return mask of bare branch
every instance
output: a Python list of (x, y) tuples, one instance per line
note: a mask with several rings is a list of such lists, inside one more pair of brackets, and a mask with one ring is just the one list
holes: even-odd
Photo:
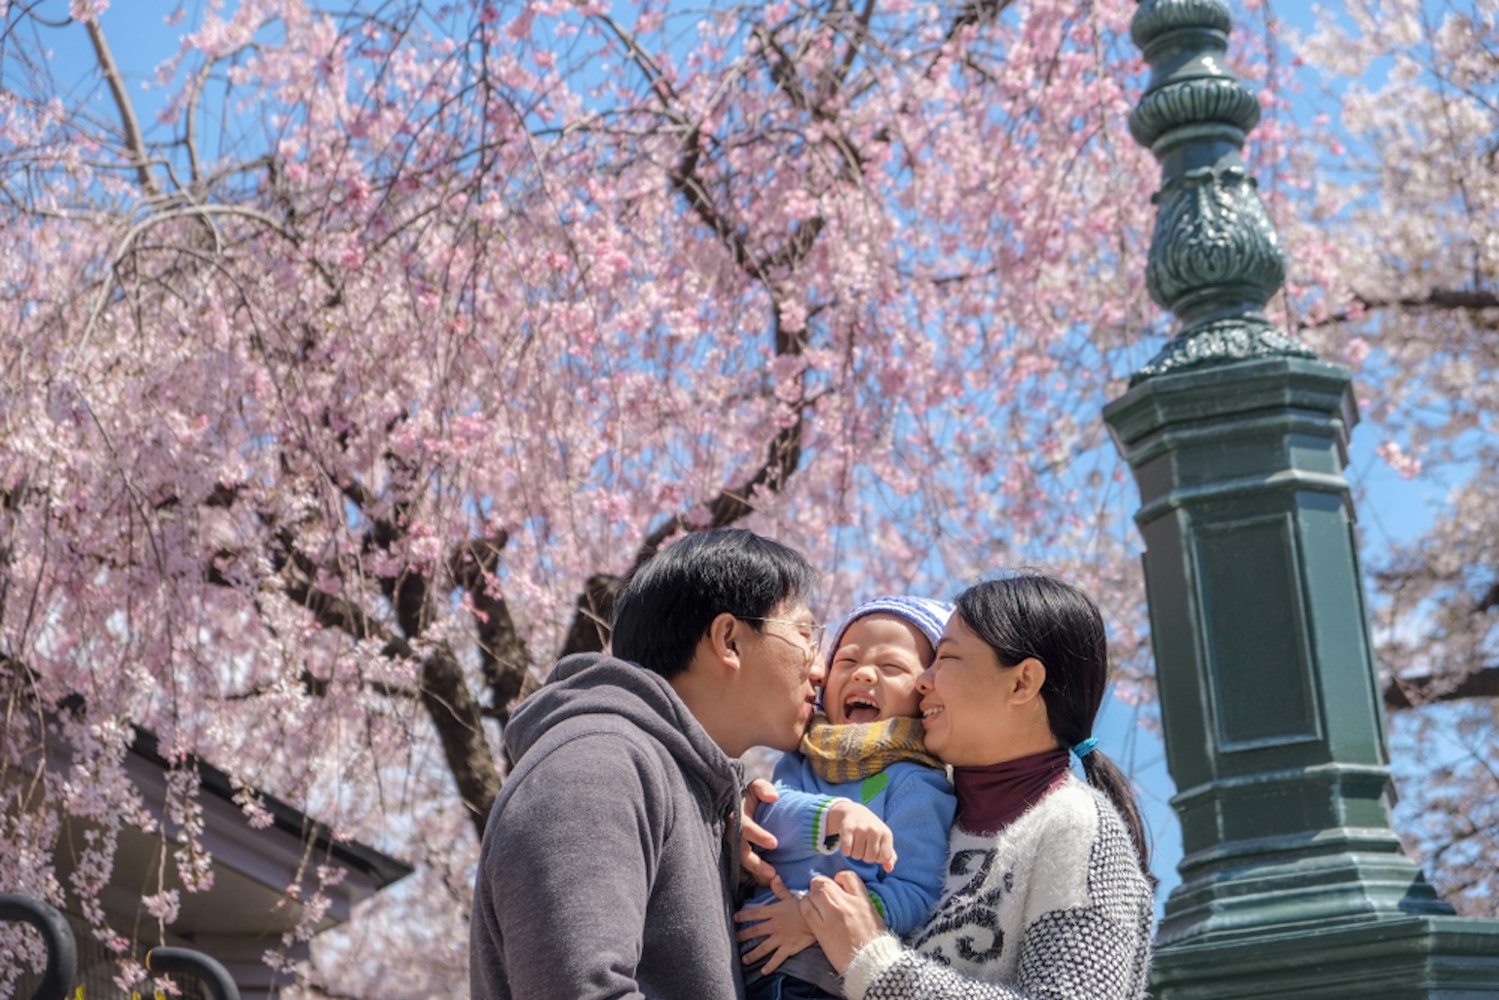
[(460, 797), (481, 840), (493, 804), (502, 786), (502, 778), (482, 726), (483, 713), (469, 690), (460, 665), (445, 645), (434, 655), (423, 662), (421, 670), (421, 699), (438, 733), (447, 762), (457, 785)]
[(455, 582), (469, 593), (473, 609), (482, 669), (490, 694), (491, 714), (502, 721), (508, 720), (508, 706), (520, 693), (529, 669), (531, 658), (525, 642), (515, 626), (508, 603), (498, 591), (495, 577), (501, 553), (508, 540), (508, 535), (502, 532), (493, 537), (470, 539), (455, 547), (448, 557), (449, 572)]
[(150, 195), (161, 195), (161, 190), (149, 166), (150, 159), (133, 105), (129, 97), (122, 77), (97, 18), (90, 16), (83, 21), (94, 49), (101, 70), (108, 84), (119, 114), (126, 144), (136, 163), (137, 175), (143, 189)]
[(590, 576), (576, 602), (577, 609), (559, 655), (566, 656), (574, 653), (602, 651), (608, 640), (614, 601), (622, 581), (618, 576), (600, 573)]
[(1304, 321), (1297, 325), (1300, 330), (1313, 329), (1359, 319), (1368, 313), (1383, 309), (1396, 308), (1437, 311), (1443, 310), (1476, 312), (1499, 308), (1499, 293), (1482, 289), (1433, 289), (1423, 295), (1389, 299), (1368, 298), (1362, 295), (1355, 296), (1357, 308), (1342, 311), (1319, 319)]
[(1428, 677), (1392, 679), (1385, 687), (1383, 694), (1386, 708), (1392, 712), (1430, 704), (1475, 699), (1499, 697), (1499, 667), (1482, 667), (1453, 685), (1445, 679)]

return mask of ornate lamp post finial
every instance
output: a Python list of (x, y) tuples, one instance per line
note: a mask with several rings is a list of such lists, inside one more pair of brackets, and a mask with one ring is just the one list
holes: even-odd
[(1284, 282), (1286, 266), (1279, 239), (1239, 154), (1246, 136), (1259, 120), (1259, 101), (1224, 64), (1231, 19), (1224, 0), (1142, 0), (1131, 23), (1131, 35), (1152, 68), (1150, 81), (1129, 123), (1132, 136), (1152, 152), (1163, 167), (1162, 187), (1152, 200), (1159, 206), (1147, 267), (1147, 284), (1153, 300), (1176, 315), (1179, 326), (1170, 343), (1132, 378), (1134, 382), (1187, 368), (1265, 356), (1314, 357), (1311, 351), (1265, 318), (1264, 307)]

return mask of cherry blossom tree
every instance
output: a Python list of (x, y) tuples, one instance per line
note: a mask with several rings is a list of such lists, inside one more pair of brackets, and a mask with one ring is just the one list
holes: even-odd
[[(0, 132), (4, 339), (0, 343), (0, 678), (5, 707), (0, 877), (6, 886), (82, 910), (121, 959), (121, 983), (140, 982), (139, 954), (105, 927), (96, 899), (112, 868), (115, 833), (151, 823), (121, 766), (135, 724), (152, 730), (169, 760), (206, 759), (229, 771), (252, 818), (262, 788), (418, 866), (303, 973), (309, 992), (450, 995), (464, 983), (467, 908), (479, 830), (504, 778), (497, 737), (513, 704), (563, 653), (602, 647), (612, 587), (651, 553), (686, 532), (737, 523), (787, 539), (827, 569), (826, 613), (887, 587), (947, 594), (995, 567), (1046, 563), (1103, 596), (1116, 628), (1124, 691), (1143, 681), (1143, 617), (1127, 520), (1133, 501), (1097, 413), (1154, 345), (1135, 343), (1155, 318), (1141, 289), (1153, 168), (1124, 130), (1140, 63), (1126, 35), (1129, 0), (859, 4), (833, 0), (693, 9), (566, 2), (320, 5), (308, 0), (213, 2), (173, 26), (182, 44), (147, 82), (122, 71), (109, 42), (123, 4), (4, 3)], [(171, 922), (177, 896), (211, 879), (184, 780), (173, 805), (186, 823), (142, 912), (146, 927)], [(51, 862), (62, 817), (88, 818), (100, 832), (65, 879)], [(84, 83), (65, 80), (47, 51), (69, 38), (92, 54)]]
[[(1142, 291), (1155, 167), (1124, 129), (1141, 77), (1125, 0), (977, 0), (920, 5), (826, 0), (716, 6), (265, 0), (183, 6), (165, 27), (181, 46), (145, 81), (114, 58), (123, 3), (0, 3), (0, 304), (0, 684), (7, 721), (0, 739), (0, 885), (84, 911), (132, 984), (143, 978), (131, 944), (107, 931), (97, 903), (121, 828), (152, 826), (121, 765), (135, 725), (153, 730), (169, 760), (203, 758), (230, 772), (253, 819), (261, 788), (418, 867), (315, 952), (302, 984), (309, 995), (449, 995), (462, 990), (476, 836), (505, 776), (498, 738), (510, 710), (564, 652), (602, 648), (613, 586), (683, 532), (736, 523), (788, 540), (826, 568), (825, 614), (887, 587), (947, 594), (997, 568), (1045, 564), (1099, 595), (1113, 624), (1123, 696), (1149, 698), (1144, 609), (1129, 518), (1136, 503), (1098, 414), (1157, 345), (1162, 320)], [(1469, 698), (1407, 712), (1406, 704), (1493, 691), (1493, 391), (1480, 377), (1492, 356), (1494, 3), (1362, 2), (1292, 53), (1336, 76), (1342, 106), (1310, 144), (1290, 116), (1268, 116), (1253, 154), (1295, 265), (1284, 314), (1323, 354), (1358, 370), (1363, 411), (1396, 468), (1453, 483), (1453, 502), (1421, 542), (1371, 556), (1397, 737), (1435, 783), (1408, 789), (1401, 820), (1469, 909), (1489, 901), (1475, 791), (1493, 787), (1492, 757), (1428, 751), (1438, 723), (1491, 741), (1492, 701)], [(170, 923), (177, 895), (211, 879), (184, 770), (171, 804), (186, 833), (142, 909), (146, 926)], [(1271, 104), (1301, 99), (1277, 87), (1278, 27), (1240, 52)], [(99, 832), (67, 875), (52, 862), (64, 817), (89, 819)], [(89, 56), (80, 84), (48, 52), (67, 43)], [(1383, 51), (1398, 69), (1371, 79)]]
[(1348, 0), (1323, 12), (1316, 31), (1290, 47), (1315, 73), (1306, 98), (1323, 108), (1306, 149), (1317, 155), (1302, 162), (1316, 207), (1305, 214), (1310, 265), (1300, 312), (1305, 334), (1358, 372), (1362, 412), (1383, 459), (1403, 477), (1418, 477), (1446, 493), (1423, 532), (1388, 543), (1366, 537), (1376, 610), (1375, 635), (1383, 668), (1402, 803), (1397, 809), (1398, 824), (1440, 888), (1465, 913), (1499, 915), (1493, 867), (1499, 786), (1495, 697), (1499, 694), (1499, 387), (1492, 374), (1499, 366), (1499, 7), (1493, 0)]

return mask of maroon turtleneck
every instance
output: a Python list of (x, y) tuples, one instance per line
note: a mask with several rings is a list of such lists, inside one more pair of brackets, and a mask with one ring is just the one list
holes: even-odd
[(1069, 772), (1069, 753), (1064, 749), (1053, 749), (988, 766), (954, 766), (953, 773), (957, 802), (956, 822), (966, 831), (973, 833), (992, 833), (1002, 829), (1064, 782)]

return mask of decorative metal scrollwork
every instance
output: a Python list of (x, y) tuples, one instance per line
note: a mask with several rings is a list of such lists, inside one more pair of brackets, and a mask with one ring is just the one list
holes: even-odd
[(1310, 350), (1266, 319), (1263, 308), (1285, 281), (1286, 267), (1282, 246), (1239, 154), (1244, 141), (1261, 117), (1257, 99), (1225, 65), (1230, 16), (1225, 0), (1142, 0), (1131, 24), (1131, 35), (1152, 67), (1152, 77), (1130, 120), (1131, 136), (1150, 149), (1163, 166), (1163, 185), (1153, 200), (1159, 205), (1146, 276), (1152, 299), (1175, 315), (1179, 325), (1169, 345), (1131, 378), (1133, 382), (1182, 369), (1264, 356), (1314, 356)]

